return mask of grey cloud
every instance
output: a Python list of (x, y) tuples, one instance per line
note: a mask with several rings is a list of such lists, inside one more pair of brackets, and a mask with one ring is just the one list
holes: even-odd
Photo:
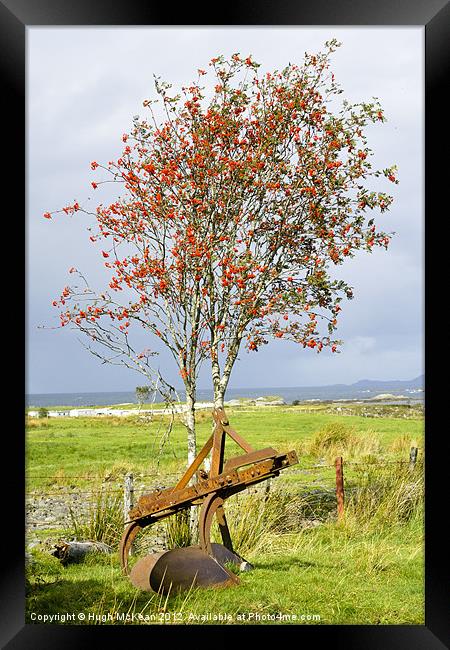
[[(266, 346), (256, 355), (243, 352), (232, 378), (232, 385), (300, 385), (354, 381), (363, 376), (405, 378), (422, 372), (423, 244), (423, 63), (423, 28), (42, 28), (28, 28), (28, 180), (27, 253), (28, 389), (34, 392), (60, 390), (117, 390), (135, 386), (137, 378), (124, 370), (100, 364), (80, 347), (73, 332), (38, 331), (37, 324), (54, 322), (55, 314), (50, 302), (71, 279), (66, 270), (74, 264), (99, 286), (106, 276), (98, 249), (89, 243), (85, 219), (60, 215), (49, 222), (41, 217), (44, 211), (58, 209), (76, 199), (92, 206), (113, 197), (115, 188), (109, 187), (93, 192), (89, 185), (96, 175), (88, 165), (93, 160), (106, 162), (120, 155), (122, 134), (130, 129), (133, 114), (144, 115), (142, 100), (154, 97), (153, 74), (160, 75), (177, 89), (195, 79), (197, 67), (206, 68), (211, 57), (223, 52), (227, 56), (237, 51), (261, 61), (263, 70), (283, 67), (288, 62), (301, 63), (305, 50), (312, 52), (321, 49), (325, 40), (335, 37), (344, 43), (334, 56), (332, 65), (346, 97), (354, 101), (368, 100), (374, 95), (379, 97), (389, 121), (370, 130), (370, 144), (376, 152), (374, 164), (383, 166), (398, 163), (400, 184), (391, 188), (396, 200), (390, 212), (377, 218), (378, 226), (398, 233), (388, 252), (361, 255), (335, 272), (355, 286), (355, 300), (345, 304), (338, 335), (346, 341), (342, 355), (318, 354), (281, 341)], [(163, 350), (159, 362), (168, 369), (172, 380), (178, 382), (177, 370)], [(208, 386), (209, 380), (206, 368), (201, 375), (200, 385)], [(373, 348), (363, 342), (376, 341)]]

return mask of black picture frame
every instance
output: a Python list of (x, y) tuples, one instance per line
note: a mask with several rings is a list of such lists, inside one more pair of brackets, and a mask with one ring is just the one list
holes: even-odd
[[(427, 288), (439, 281), (436, 265), (440, 257), (430, 252), (433, 240), (437, 237), (436, 220), (446, 218), (442, 192), (448, 185), (446, 167), (438, 160), (447, 130), (443, 124), (445, 83), (448, 79), (450, 7), (446, 0), (369, 0), (365, 2), (353, 0), (317, 0), (313, 2), (237, 3), (219, 7), (221, 23), (211, 23), (211, 6), (203, 8), (189, 4), (175, 8), (162, 3), (155, 5), (143, 0), (129, 0), (125, 4), (114, 0), (90, 0), (0, 0), (0, 63), (2, 90), (4, 161), (2, 206), (9, 236), (13, 224), (20, 233), (14, 241), (21, 241), (22, 204), (18, 198), (26, 183), (25, 100), (26, 27), (40, 25), (181, 25), (231, 26), (235, 25), (388, 26), (418, 25), (425, 28), (425, 191), (425, 275)], [(448, 606), (448, 543), (439, 523), (446, 513), (446, 457), (442, 450), (442, 438), (447, 434), (439, 422), (439, 412), (445, 400), (436, 375), (434, 359), (440, 354), (438, 344), (443, 333), (437, 330), (439, 323), (432, 316), (435, 300), (427, 289), (425, 300), (426, 343), (425, 350), (426, 396), (426, 461), (425, 626), (296, 626), (294, 634), (301, 643), (329, 641), (334, 648), (430, 650), (449, 647)], [(1, 566), (1, 592), (0, 641), (3, 648), (65, 649), (86, 647), (112, 633), (114, 642), (133, 642), (139, 637), (153, 641), (158, 630), (146, 627), (29, 625), (24, 623), (24, 554), (25, 446), (23, 433), (23, 405), (19, 389), (8, 395), (8, 410), (18, 414), (3, 436), (4, 464), (11, 472), (5, 493), (3, 538), (6, 543)], [(12, 311), (8, 310), (6, 353), (12, 355), (3, 362), (5, 369), (17, 368), (18, 351), (23, 349), (24, 332), (17, 313), (19, 266), (17, 255), (12, 267), (13, 288), (5, 298), (11, 299)], [(220, 640), (225, 641), (230, 633), (250, 633), (250, 627), (221, 626)], [(166, 626), (163, 631), (165, 643), (172, 641), (172, 635), (188, 632), (175, 626)], [(205, 643), (205, 633), (211, 631), (202, 626), (196, 642)], [(264, 634), (274, 634), (272, 627), (265, 625)]]

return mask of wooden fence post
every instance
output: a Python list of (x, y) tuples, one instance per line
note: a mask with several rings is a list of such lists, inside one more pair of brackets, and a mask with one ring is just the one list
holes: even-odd
[(414, 446), (413, 445), (410, 449), (409, 466), (410, 471), (414, 470), (417, 459), (418, 452), (418, 448)]
[(128, 521), (129, 512), (133, 505), (134, 495), (134, 491), (133, 474), (129, 473), (125, 475), (124, 484), (124, 522)]
[(343, 468), (343, 457), (337, 457), (335, 461), (336, 475), (336, 491), (337, 507), (338, 521), (342, 518), (344, 514), (344, 491)]

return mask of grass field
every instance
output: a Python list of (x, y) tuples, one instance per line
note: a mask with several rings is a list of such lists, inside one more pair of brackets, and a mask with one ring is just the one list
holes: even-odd
[[(366, 412), (356, 415), (344, 405), (339, 415), (324, 408), (283, 407), (228, 410), (231, 425), (256, 448), (273, 446), (280, 451), (296, 449), (300, 462), (272, 482), (284, 509), (283, 518), (275, 520), (270, 508), (248, 497), (226, 511), (235, 516), (231, 534), (255, 569), (240, 575), (240, 584), (230, 589), (194, 589), (187, 594), (163, 596), (137, 591), (121, 573), (117, 554), (88, 556), (82, 564), (64, 566), (41, 545), (30, 550), (33, 560), (27, 570), (27, 622), (43, 622), (35, 617), (70, 612), (85, 615), (84, 624), (210, 623), (237, 624), (305, 623), (310, 624), (424, 624), (423, 570), (423, 469), (420, 462), (411, 476), (406, 462), (412, 443), (419, 447), (419, 459), (423, 448), (423, 418), (394, 407), (386, 407), (381, 416), (371, 417)], [(164, 440), (166, 419), (143, 420), (123, 417), (27, 419), (27, 492), (37, 496), (52, 491), (101, 490), (122, 484), (124, 473), (132, 471), (142, 491), (157, 483), (170, 484), (185, 468), (185, 431), (177, 421), (168, 440)], [(316, 512), (300, 517), (305, 494), (311, 488), (328, 488), (332, 493), (334, 477), (333, 459), (343, 454), (347, 496), (345, 519), (337, 522), (334, 511)], [(202, 411), (199, 415), (198, 442), (199, 448), (211, 432), (211, 415)], [(71, 534), (67, 528), (34, 531), (35, 538), (55, 541)], [(236, 455), (238, 447), (227, 441), (228, 455)], [(80, 623), (78, 619), (52, 622)]]
[[(48, 477), (49, 481), (62, 476), (84, 476), (89, 481), (106, 473), (130, 471), (149, 473), (157, 471), (178, 473), (185, 465), (185, 428), (177, 419), (168, 441), (164, 441), (167, 418), (155, 416), (154, 421), (146, 421), (136, 417), (102, 417), (27, 419), (27, 473), (30, 490), (46, 481), (33, 477)], [(308, 413), (301, 407), (265, 407), (262, 413), (261, 409), (229, 411), (231, 425), (254, 446), (260, 448), (271, 445), (280, 450), (292, 448), (298, 452), (302, 462), (309, 464), (312, 460), (308, 450), (308, 444), (316, 433), (331, 423), (340, 422), (363, 440), (372, 440), (375, 446), (379, 443), (379, 458), (405, 458), (412, 439), (420, 446), (423, 435), (423, 418), (343, 416), (325, 413), (318, 409)], [(211, 432), (211, 415), (204, 411), (198, 413), (198, 447), (203, 444)], [(232, 456), (239, 448), (229, 439), (229, 452)], [(400, 437), (404, 437), (404, 444), (399, 446)]]

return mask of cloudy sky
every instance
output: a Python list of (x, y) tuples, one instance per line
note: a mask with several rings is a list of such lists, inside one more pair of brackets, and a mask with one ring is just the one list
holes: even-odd
[[(338, 269), (339, 275), (354, 287), (355, 300), (344, 303), (338, 335), (345, 342), (339, 355), (324, 350), (320, 355), (285, 341), (272, 342), (256, 354), (242, 353), (232, 375), (231, 387), (307, 386), (353, 382), (359, 379), (408, 379), (423, 373), (423, 221), (424, 27), (404, 28), (326, 28), (235, 28), (142, 28), (34, 28), (27, 28), (27, 244), (27, 393), (131, 390), (143, 380), (130, 370), (102, 364), (81, 346), (76, 331), (57, 328), (59, 311), (50, 304), (70, 282), (69, 267), (76, 266), (100, 289), (105, 279), (97, 251), (88, 240), (86, 215), (60, 216), (48, 221), (42, 213), (58, 209), (74, 200), (95, 205), (111, 197), (107, 190), (92, 191), (90, 184), (96, 174), (90, 170), (90, 161), (106, 162), (119, 156), (123, 146), (121, 135), (130, 130), (133, 115), (143, 115), (142, 101), (155, 97), (153, 74), (160, 76), (177, 89), (196, 78), (196, 68), (206, 68), (211, 57), (239, 52), (261, 63), (263, 71), (284, 67), (288, 62), (301, 64), (305, 52), (320, 51), (325, 41), (335, 37), (343, 44), (333, 56), (332, 68), (349, 101), (364, 101), (378, 96), (389, 122), (371, 128), (369, 145), (375, 152), (374, 167), (398, 166), (400, 184), (388, 186), (395, 199), (392, 209), (377, 218), (380, 229), (397, 232), (388, 251), (378, 249), (370, 255), (362, 253)], [(162, 350), (158, 364), (177, 385), (181, 384), (170, 358)], [(199, 386), (209, 388), (208, 373), (200, 376)]]

